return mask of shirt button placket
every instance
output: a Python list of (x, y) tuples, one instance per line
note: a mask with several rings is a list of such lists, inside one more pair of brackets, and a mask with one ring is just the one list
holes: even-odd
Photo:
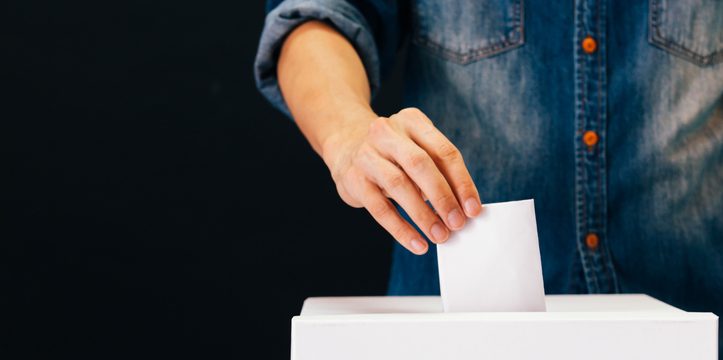
[(605, 0), (575, 0), (575, 70), (576, 102), (575, 121), (577, 142), (575, 142), (577, 243), (589, 292), (594, 293), (616, 292), (617, 284), (608, 247), (606, 243), (606, 224), (607, 220), (605, 143), (606, 111), (605, 32)]

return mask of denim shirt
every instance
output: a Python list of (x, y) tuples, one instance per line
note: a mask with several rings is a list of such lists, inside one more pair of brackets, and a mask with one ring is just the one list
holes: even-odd
[[(645, 293), (687, 310), (723, 313), (723, 0), (544, 1), (540, 0), (421, 0), (399, 1), (288, 0), (270, 3), (255, 65), (258, 89), (277, 107), (288, 114), (277, 84), (275, 68), (279, 47), (291, 29), (310, 18), (326, 21), (347, 37), (361, 57), (374, 93), (403, 41), (409, 42), (406, 64), (404, 105), (419, 107), (460, 150), (485, 203), (531, 198), (535, 200), (545, 286), (547, 293)], [(435, 247), (424, 256), (413, 255), (396, 245), (388, 293), (397, 295), (439, 294)]]

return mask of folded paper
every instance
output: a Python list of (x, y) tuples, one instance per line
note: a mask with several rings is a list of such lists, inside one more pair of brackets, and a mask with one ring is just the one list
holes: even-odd
[(440, 244), (437, 249), (442, 302), (445, 312), (494, 312), (545, 311), (544, 289), (533, 199), (509, 202), (485, 204), (482, 213), (477, 217), (469, 220), (463, 229), (454, 233), (444, 244)]

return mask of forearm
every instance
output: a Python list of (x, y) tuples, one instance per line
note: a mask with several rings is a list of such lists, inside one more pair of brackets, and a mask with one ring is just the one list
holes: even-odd
[(278, 62), (277, 74), (283, 97), (297, 124), (316, 152), (323, 156), (326, 148), (333, 147), (333, 135), (346, 131), (357, 131), (363, 127), (346, 125), (370, 122), (377, 117), (370, 107), (370, 88), (365, 70), (361, 60), (354, 48), (343, 36), (327, 24), (317, 21), (311, 21), (300, 26), (291, 33), (283, 44)]

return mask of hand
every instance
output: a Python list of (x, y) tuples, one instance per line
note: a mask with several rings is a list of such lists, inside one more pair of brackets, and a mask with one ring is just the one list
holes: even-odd
[[(330, 170), (339, 194), (345, 203), (356, 208), (365, 207), (377, 222), (387, 230), (399, 243), (412, 252), (419, 255), (426, 253), (428, 246), (421, 236), (409, 223), (404, 220), (388, 198), (395, 200), (433, 243), (442, 243), (448, 239), (451, 230), (460, 230), (464, 225), (467, 217), (477, 216), (482, 209), (478, 193), (458, 149), (433, 125), (432, 121), (418, 109), (406, 108), (388, 118), (381, 117), (348, 123), (341, 132), (332, 135), (323, 143), (322, 156)], [(429, 199), (434, 210), (424, 200)]]

